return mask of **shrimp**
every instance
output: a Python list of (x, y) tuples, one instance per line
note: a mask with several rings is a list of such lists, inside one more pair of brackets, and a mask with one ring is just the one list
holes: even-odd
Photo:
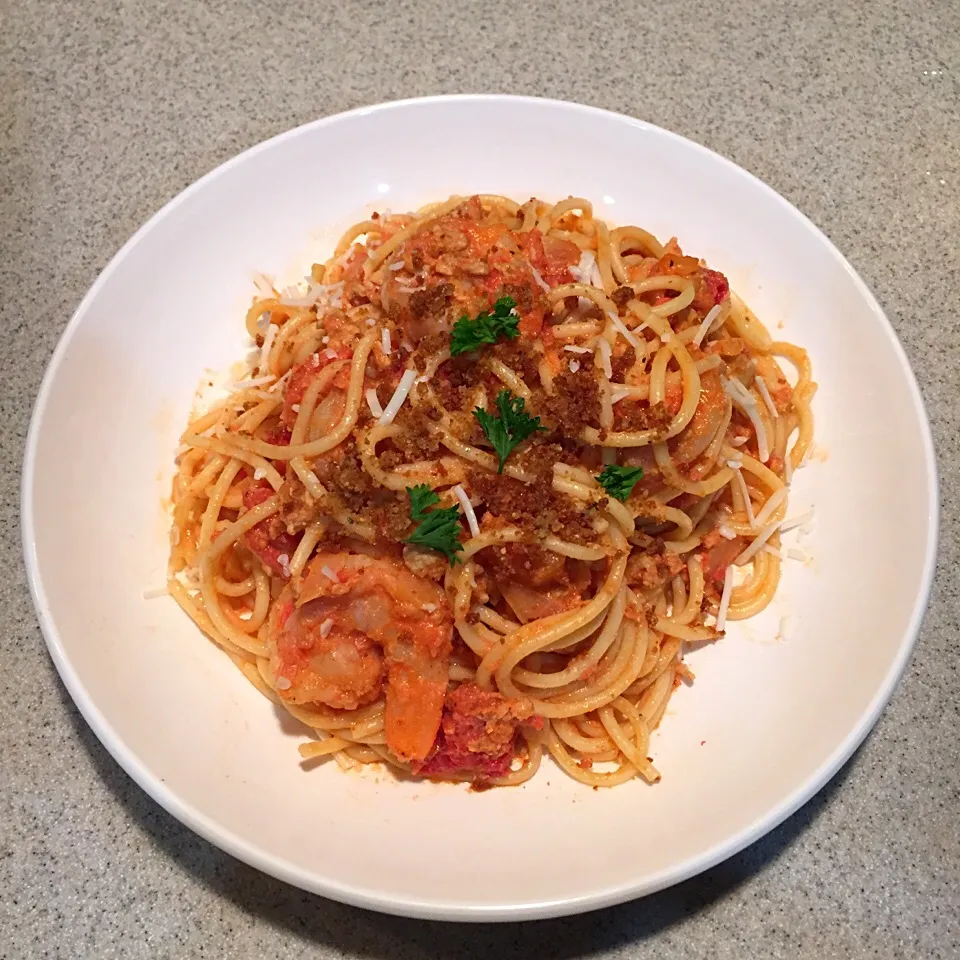
[(393, 557), (320, 552), (311, 561), (302, 580), (285, 588), (266, 631), (271, 654), (270, 665), (280, 698), (295, 704), (318, 703), (337, 709), (352, 709), (374, 702), (384, 693), (386, 744), (400, 760), (422, 761), (434, 746), (447, 689), (448, 667), (452, 646), (452, 611), (441, 586), (413, 574)]

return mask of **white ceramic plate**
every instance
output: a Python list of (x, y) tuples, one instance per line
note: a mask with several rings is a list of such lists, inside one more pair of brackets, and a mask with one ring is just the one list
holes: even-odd
[[(83, 300), (55, 351), (36, 403), (23, 476), (23, 537), (31, 588), (50, 654), (82, 713), (110, 752), (151, 796), (200, 835), (267, 873), (333, 898), (394, 913), (448, 919), (501, 920), (568, 914), (641, 896), (689, 877), (743, 848), (793, 812), (830, 778), (872, 727), (907, 662), (931, 586), (937, 524), (936, 478), (930, 434), (915, 381), (889, 323), (863, 283), (822, 233), (778, 195), (744, 171), (700, 146), (636, 120), (576, 105), (531, 99), (486, 96), (408, 101), (363, 109), (311, 123), (252, 149), (207, 175), (155, 215), (116, 256)], [(385, 773), (343, 774), (334, 764), (306, 773), (298, 765), (298, 735), (167, 598), (144, 601), (143, 590), (162, 584), (166, 552), (165, 497), (177, 439), (204, 368), (224, 369), (243, 354), (242, 320), (256, 271), (284, 274), (373, 207), (405, 210), (449, 194), (475, 191), (550, 198), (582, 194), (611, 222), (641, 224), (664, 239), (677, 234), (684, 248), (720, 268), (773, 331), (810, 349), (817, 381), (817, 456), (795, 479), (794, 505), (816, 507), (811, 564), (788, 563), (779, 599), (762, 617), (733, 626), (726, 640), (689, 657), (698, 680), (678, 692), (652, 745), (663, 782), (597, 792), (573, 783), (549, 764), (527, 787), (472, 793), (460, 786), (397, 782)]]

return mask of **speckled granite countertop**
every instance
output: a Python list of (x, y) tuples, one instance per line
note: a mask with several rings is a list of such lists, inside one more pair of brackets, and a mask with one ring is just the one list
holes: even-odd
[[(0, 355), (0, 567), (4, 568), (0, 685), (0, 956), (7, 957), (495, 957), (745, 958), (956, 957), (960, 952), (960, 734), (957, 687), (960, 387), (960, 6), (953, 0), (878, 0), (869, 4), (774, 0), (658, 4), (473, 2), (303, 3), (280, 0), (187, 2), (0, 0), (0, 272), (7, 351)], [(700, 141), (756, 173), (822, 226), (876, 292), (904, 342), (930, 410), (940, 460), (944, 508), (940, 569), (913, 664), (871, 737), (829, 786), (773, 834), (699, 878), (640, 902), (575, 919), (481, 928), (390, 919), (324, 901), (258, 874), (194, 836), (150, 801), (111, 760), (78, 715), (53, 672), (28, 597), (18, 544), (18, 483), (24, 437), (36, 388), (59, 333), (97, 273), (140, 223), (191, 181), (243, 148), (299, 123), (361, 104), (425, 94), (480, 91), (525, 93), (581, 101), (633, 114)]]

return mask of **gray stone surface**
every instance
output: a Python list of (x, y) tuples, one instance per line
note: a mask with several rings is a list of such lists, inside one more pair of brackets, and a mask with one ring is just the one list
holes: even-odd
[[(960, 6), (953, 0), (880, 0), (858, 4), (805, 0), (664, 3), (366, 2), (79, 0), (75, 3), (0, 1), (0, 283), (5, 350), (0, 355), (0, 605), (0, 957), (206, 957), (529, 958), (957, 957), (960, 953), (960, 737), (957, 688), (960, 386)], [(824, 228), (875, 291), (904, 341), (930, 410), (940, 461), (944, 506), (940, 568), (929, 613), (909, 672), (866, 745), (823, 792), (773, 834), (705, 875), (646, 900), (581, 918), (492, 928), (449, 926), (381, 917), (320, 900), (253, 872), (189, 833), (135, 787), (99, 746), (69, 701), (48, 660), (27, 594), (18, 538), (18, 482), (24, 436), (38, 382), (58, 335), (87, 287), (125, 239), (160, 205), (206, 171), (252, 143), (309, 119), (366, 103), (427, 93), (512, 91), (576, 100), (633, 114), (705, 143), (763, 178)], [(895, 552), (897, 518), (885, 518)]]

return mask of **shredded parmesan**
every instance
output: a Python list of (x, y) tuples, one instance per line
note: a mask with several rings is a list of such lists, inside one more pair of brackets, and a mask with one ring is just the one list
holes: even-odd
[(735, 437), (731, 442), (731, 446), (738, 447), (743, 445), (747, 442), (748, 438), (744, 436), (745, 437)]
[(752, 504), (746, 482), (741, 471), (736, 471), (734, 474), (742, 495), (745, 505), (745, 511), (751, 528), (755, 528), (756, 524)]
[(433, 603), (425, 603), (420, 606), (422, 610), (428, 613), (432, 613), (436, 611), (437, 605)]
[(725, 539), (730, 540), (735, 539), (737, 535), (730, 527), (724, 524), (719, 524), (716, 531)]
[(805, 562), (808, 560), (808, 556), (802, 549), (791, 547), (786, 551), (786, 555), (789, 559), (793, 559), (801, 562)]
[(471, 502), (463, 486), (458, 484), (451, 489), (457, 497), (461, 505), (472, 536), (479, 536), (480, 531), (477, 517)]
[(692, 341), (696, 346), (700, 346), (704, 338), (710, 330), (713, 322), (721, 310), (721, 306), (717, 304), (708, 312), (698, 329)]
[(601, 285), (599, 274), (599, 270), (594, 253), (588, 250), (583, 250), (581, 254), (578, 264), (570, 267), (569, 270), (574, 279), (582, 284), (600, 287)]
[(324, 355), (327, 359), (332, 360), (337, 359), (338, 355), (336, 351), (329, 347), (324, 351)]
[(271, 299), (275, 297), (276, 293), (273, 286), (273, 279), (263, 273), (259, 273), (254, 276), (253, 281), (260, 299)]
[(575, 373), (579, 371), (580, 367), (580, 362), (575, 360), (571, 360), (568, 364), (569, 372)]
[(757, 388), (772, 419), (777, 419), (779, 415), (766, 383), (758, 373), (755, 377)]
[(597, 351), (599, 355), (602, 369), (604, 374), (608, 380), (612, 378), (612, 366), (611, 362), (612, 352), (610, 345), (605, 338), (600, 338), (597, 343)]
[(321, 568), (321, 573), (331, 581), (335, 583), (339, 583), (339, 579), (335, 571), (334, 571), (327, 565), (323, 565)]
[(384, 355), (390, 355), (392, 351), (392, 343), (390, 330), (385, 327), (381, 329), (381, 344)]
[(379, 418), (384, 413), (375, 388), (370, 387), (365, 392), (365, 397), (371, 413), (375, 418)]
[(253, 476), (254, 480), (259, 481), (265, 477), (265, 470), (261, 467), (257, 467), (254, 472)]
[(762, 527), (766, 524), (770, 517), (787, 495), (787, 487), (782, 487), (771, 495), (755, 518), (754, 526), (758, 528)]
[(299, 413), (300, 409), (300, 404), (294, 404), (290, 407), (294, 413)]
[(636, 350), (640, 351), (640, 343), (634, 335), (623, 323), (619, 317), (612, 313), (608, 313), (607, 316), (613, 325)]
[(547, 283), (544, 280), (541, 274), (530, 264), (529, 268), (536, 282), (545, 291), (549, 291), (551, 289)]
[(145, 590), (142, 595), (144, 600), (151, 600), (170, 594), (167, 586)]
[(747, 416), (752, 422), (757, 438), (759, 460), (765, 464), (769, 459), (770, 452), (767, 433), (757, 409), (756, 401), (739, 380), (722, 378), (722, 383), (724, 391), (727, 395)]
[(276, 688), (279, 690), (284, 690), (288, 689), (292, 686), (292, 682), (289, 678), (282, 676), (278, 676), (276, 680)]
[(290, 558), (288, 554), (281, 554), (277, 556), (277, 561), (280, 566), (282, 571), (285, 576), (289, 577), (290, 573)]
[(729, 459), (725, 461), (727, 466), (732, 469), (738, 470), (742, 469), (742, 460), (734, 459)]
[(564, 351), (580, 354), (591, 353), (591, 348), (572, 344), (568, 344), (563, 347)]
[(266, 385), (274, 382), (276, 378), (272, 374), (234, 382), (229, 387), (230, 392), (238, 392)]
[(804, 527), (814, 518), (814, 509), (812, 508), (799, 515), (791, 518), (785, 519), (782, 523), (780, 528), (781, 532), (785, 532), (797, 527)]
[(331, 631), (334, 625), (334, 622), (332, 618), (327, 618), (321, 623), (319, 632), (321, 637), (327, 637)]
[(631, 391), (628, 389), (621, 389), (613, 390), (611, 394), (611, 404), (615, 404), (631, 395)]
[(734, 563), (738, 565), (743, 565), (753, 558), (761, 549), (770, 537), (776, 532), (779, 525), (776, 521), (765, 526), (758, 535), (735, 560)]
[(390, 264), (387, 268), (391, 271), (398, 271), (404, 267), (404, 263), (401, 259)]
[(725, 623), (730, 602), (733, 586), (734, 569), (732, 564), (727, 566), (724, 576), (724, 585), (719, 604), (716, 622), (716, 630), (722, 633), (725, 629)]
[(669, 343), (672, 337), (672, 330), (668, 330), (661, 334), (660, 337), (661, 342), (665, 344)]
[(392, 423), (409, 393), (417, 376), (416, 369), (409, 369), (404, 372), (394, 393), (377, 422), (381, 426)]

